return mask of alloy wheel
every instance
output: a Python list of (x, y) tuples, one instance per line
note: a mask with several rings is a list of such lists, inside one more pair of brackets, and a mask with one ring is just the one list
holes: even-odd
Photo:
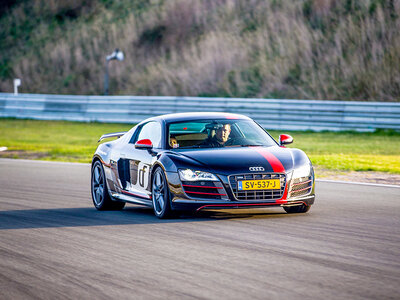
[(163, 211), (166, 204), (165, 189), (165, 184), (163, 176), (161, 172), (163, 172), (161, 170), (157, 170), (154, 175), (153, 183), (152, 188), (152, 193), (154, 209), (157, 215), (160, 215)]
[(97, 206), (101, 205), (102, 202), (104, 198), (104, 180), (102, 171), (100, 165), (96, 165), (93, 171), (94, 172), (92, 180), (92, 192), (94, 201)]

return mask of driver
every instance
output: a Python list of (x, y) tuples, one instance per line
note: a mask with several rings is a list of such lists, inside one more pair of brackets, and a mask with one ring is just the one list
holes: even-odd
[(173, 148), (178, 148), (179, 146), (179, 145), (176, 138), (174, 137), (170, 137), (170, 146)]
[(218, 147), (222, 147), (228, 141), (231, 130), (231, 128), (230, 124), (224, 124), (222, 125), (217, 128), (214, 136), (205, 140), (200, 144), (201, 146)]

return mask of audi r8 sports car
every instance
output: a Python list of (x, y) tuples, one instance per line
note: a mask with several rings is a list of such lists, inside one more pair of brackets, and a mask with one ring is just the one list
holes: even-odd
[(91, 190), (94, 206), (99, 210), (118, 210), (123, 208), (126, 202), (145, 205), (152, 207), (156, 216), (160, 218), (171, 217), (176, 211), (189, 210), (194, 211), (209, 208), (235, 208), (281, 206), (288, 213), (303, 213), (309, 210), (315, 199), (313, 168), (309, 159), (303, 151), (283, 146), (293, 142), (292, 136), (281, 134), (277, 143), (259, 124), (244, 115), (221, 113), (181, 113), (158, 116), (143, 121), (127, 132), (105, 134), (100, 139), (115, 137), (119, 138), (99, 145), (93, 157), (91, 176)]

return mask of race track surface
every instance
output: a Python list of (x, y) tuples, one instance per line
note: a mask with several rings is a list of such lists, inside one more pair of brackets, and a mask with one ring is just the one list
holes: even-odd
[(307, 214), (288, 215), (280, 208), (215, 211), (186, 215), (174, 220), (158, 220), (150, 209), (128, 204), (123, 211), (103, 212), (95, 211), (90, 198), (90, 166), (82, 164), (50, 163), (0, 159), (0, 299), (166, 299), (400, 299), (400, 188), (395, 188), (318, 182), (316, 203)]

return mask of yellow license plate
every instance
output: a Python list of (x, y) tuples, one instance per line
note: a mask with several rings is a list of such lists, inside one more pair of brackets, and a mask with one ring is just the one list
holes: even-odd
[(279, 189), (281, 188), (279, 179), (271, 179), (267, 180), (250, 180), (238, 181), (238, 189), (239, 191), (248, 190), (262, 190)]

